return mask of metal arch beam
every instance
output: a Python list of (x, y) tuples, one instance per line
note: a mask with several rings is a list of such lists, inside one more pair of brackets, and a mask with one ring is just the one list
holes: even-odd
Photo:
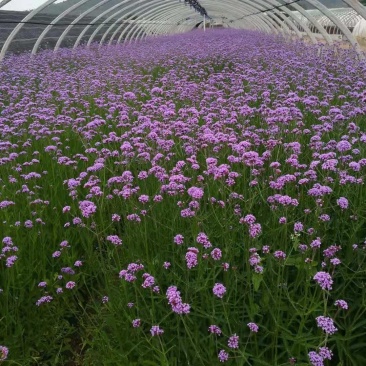
[(326, 16), (342, 31), (344, 35), (351, 44), (355, 49), (361, 59), (365, 58), (364, 54), (361, 51), (359, 44), (353, 36), (352, 34), (342, 21), (335, 16), (331, 11), (317, 0), (305, 0), (309, 3), (318, 9), (322, 13)]
[[(170, 27), (165, 24), (160, 24), (162, 25), (158, 25), (158, 27), (154, 29), (157, 33), (165, 33), (163, 34), (170, 33), (174, 33), (169, 30), (174, 27)], [(176, 21), (184, 19), (183, 17), (182, 19), (182, 14), (177, 15), (173, 13), (173, 17), (169, 17), (169, 22)], [(171, 14), (172, 13), (167, 11), (162, 13), (160, 13), (154, 16), (160, 18), (167, 19), (167, 16)], [(130, 30), (126, 37), (126, 41), (127, 41), (129, 37), (131, 41), (133, 39), (136, 32), (135, 30), (135, 32), (131, 34), (132, 30)], [(140, 34), (145, 30), (140, 29), (138, 34), (136, 38), (140, 36)], [(152, 18), (155, 19), (156, 21), (156, 18)]]
[[(147, 3), (143, 3), (133, 10), (133, 13), (136, 18), (133, 22), (130, 23), (125, 27), (128, 28), (131, 26), (134, 28), (139, 26), (139, 19), (140, 15), (138, 14), (142, 11), (145, 12), (152, 7), (154, 11), (155, 10), (165, 6), (169, 5), (175, 8), (177, 7), (178, 3), (174, 3), (170, 0), (154, 0)], [(103, 35), (99, 45), (101, 46), (108, 35), (112, 30), (124, 17), (121, 17), (116, 20), (107, 30)], [(110, 39), (109, 44), (111, 44), (115, 35), (118, 31), (125, 24), (120, 24), (117, 28), (112, 35)], [(132, 11), (131, 11), (123, 15), (126, 16), (131, 15)], [(152, 11), (148, 11), (147, 13), (143, 13), (146, 15)], [(154, 6), (157, 4), (158, 6)]]
[[(303, 28), (313, 44), (317, 44), (318, 43), (316, 39), (316, 38), (307, 25), (307, 24), (302, 22), (298, 20), (292, 12), (287, 7), (283, 7), (283, 11), (293, 20), (291, 22), (295, 27), (298, 32), (298, 29), (296, 25), (296, 23), (299, 23)], [(265, 0), (263, 1), (270, 4), (273, 6), (277, 6), (282, 5), (276, 0)]]
[(163, 21), (169, 19), (168, 23), (171, 22), (177, 22), (177, 32), (174, 33), (179, 33), (184, 32), (187, 28), (187, 30), (192, 29), (192, 24), (197, 24), (198, 20), (197, 17), (189, 20), (189, 23), (184, 23), (178, 24), (180, 20), (187, 21), (185, 17), (190, 14), (185, 11), (178, 14), (173, 11), (168, 11), (166, 12), (162, 12), (153, 15), (152, 20), (157, 23), (149, 25), (144, 29), (140, 29), (138, 35), (137, 33), (136, 38), (144, 38), (150, 35), (163, 34), (169, 34), (174, 32), (170, 32), (171, 26), (165, 22), (165, 25)]
[[(157, 21), (159, 22), (162, 19), (166, 19), (166, 17), (171, 15), (175, 16), (174, 12), (170, 12), (168, 13), (160, 13), (156, 15), (156, 18), (151, 18), (154, 19), (154, 22)], [(158, 23), (157, 25), (159, 27), (156, 31), (157, 33), (162, 32), (169, 32), (170, 28), (169, 26), (165, 24), (161, 24), (160, 28)], [(155, 30), (156, 25), (155, 24), (148, 27), (147, 27), (145, 31), (146, 35), (147, 36)], [(184, 19), (184, 13), (182, 13), (177, 15), (173, 19), (169, 17), (170, 21), (178, 21)], [(193, 24), (192, 25), (197, 23), (197, 19), (192, 19)], [(230, 9), (230, 14), (234, 15), (234, 14)], [(213, 14), (213, 12), (211, 9), (210, 13)], [(187, 27), (188, 26), (192, 27), (188, 23)], [(140, 36), (141, 32), (142, 31), (137, 35)], [(162, 28), (161, 30), (159, 29)]]
[(1, 8), (11, 1), (13, 0), (4, 0), (0, 2), (0, 11), (1, 9)]
[[(152, 33), (156, 28), (153, 27), (155, 26), (151, 26), (146, 28), (144, 32), (146, 34), (142, 35), (141, 35), (142, 31), (137, 35), (137, 37), (141, 36), (141, 37), (141, 39), (150, 36), (148, 35), (153, 35)], [(172, 33), (174, 33), (169, 30), (172, 28), (167, 25), (162, 24), (161, 26), (157, 28), (157, 32), (159, 33), (160, 32), (165, 34)], [(162, 14), (164, 15), (159, 14), (154, 20), (159, 22), (162, 19), (166, 19), (166, 17), (171, 15), (175, 15), (174, 13), (171, 13), (167, 14)], [(192, 29), (192, 25), (197, 23), (197, 19), (193, 19), (191, 20), (193, 21), (188, 24), (181, 24), (183, 25), (190, 30)], [(170, 17), (170, 20), (177, 21), (182, 20), (182, 16), (176, 15), (172, 20)], [(217, 12), (216, 11), (210, 10), (210, 14), (213, 15)], [(267, 29), (263, 29), (263, 31), (269, 30)], [(231, 11), (227, 14), (232, 14)], [(183, 15), (185, 14), (180, 14)], [(255, 28), (257, 27), (256, 25)]]
[[(319, 31), (323, 36), (328, 44), (333, 44), (333, 40), (332, 39), (323, 27), (319, 24), (315, 18), (310, 15), (310, 13), (306, 12), (301, 6), (293, 2), (292, 6), (297, 10), (311, 22)], [(308, 32), (306, 32), (312, 41), (313, 43), (317, 43), (315, 37), (311, 31), (305, 24), (300, 24), (303, 26), (304, 30), (308, 29)], [(283, 10), (287, 10), (287, 14), (289, 14), (297, 23), (301, 23), (285, 5)], [(270, 5), (266, 2), (270, 2), (274, 5), (272, 0), (262, 0), (267, 4), (265, 5)], [(279, 4), (276, 0), (277, 5), (282, 5), (280, 4)], [(247, 2), (247, 0), (240, 0), (243, 1)]]
[[(289, 30), (288, 26), (289, 27), (292, 28), (299, 38), (301, 38), (301, 34), (296, 26), (292, 20), (282, 14), (281, 13), (278, 9), (273, 9), (273, 6), (268, 7), (269, 4), (264, 0), (257, 0), (259, 1), (255, 2), (264, 7), (264, 9), (258, 7), (261, 11), (265, 10), (266, 12), (270, 7), (273, 10), (280, 22), (284, 27), (284, 28)], [(316, 38), (312, 35), (311, 31), (307, 27), (307, 33), (313, 43), (317, 43)], [(292, 13), (292, 12), (287, 9), (287, 7), (284, 7), (285, 12), (288, 14), (291, 19), (295, 19), (295, 17)], [(242, 0), (243, 1), (238, 0), (239, 2), (252, 5), (252, 1)], [(272, 5), (276, 6), (281, 5), (281, 4), (276, 1), (272, 1)], [(267, 0), (270, 1), (272, 0)], [(286, 24), (283, 23), (285, 22)]]
[[(161, 34), (171, 34), (175, 33), (172, 26), (162, 24), (161, 26), (157, 28), (157, 32)], [(197, 20), (194, 20), (194, 22), (195, 23), (191, 22), (187, 24), (183, 24), (187, 30), (192, 30), (192, 26), (196, 24), (197, 24)], [(177, 21), (182, 20), (181, 16), (176, 15), (175, 18), (173, 13), (173, 19), (169, 18), (170, 20)], [(143, 38), (147, 37), (151, 34), (151, 29), (147, 28), (145, 34), (146, 35), (142, 35)], [(165, 15), (160, 15), (160, 18), (165, 17), (165, 18), (169, 16), (171, 14), (163, 14)], [(216, 11), (210, 10), (210, 14), (213, 15), (217, 12)], [(140, 34), (136, 35), (139, 36), (139, 35)]]
[[(181, 33), (183, 32), (192, 30), (193, 24), (197, 24), (198, 19), (190, 19), (188, 23), (184, 23), (178, 24), (178, 22), (182, 20), (186, 21), (185, 16), (189, 15), (186, 11), (179, 14), (177, 14), (173, 11), (169, 11), (171, 12), (166, 12), (157, 14), (153, 19), (157, 24), (151, 25), (144, 29), (140, 29), (138, 33), (135, 38), (138, 39), (142, 39), (150, 35), (154, 35), (153, 32), (155, 33), (164, 35), (165, 34)], [(177, 22), (177, 27), (175, 28), (178, 32), (172, 32), (173, 27), (168, 24), (173, 22)], [(169, 20), (165, 24), (161, 20)]]
[[(233, 0), (228, 0), (227, 2), (234, 5), (230, 7), (234, 10), (234, 14), (237, 15), (237, 5), (240, 4), (241, 8), (242, 8), (248, 11), (249, 13), (255, 11), (255, 12), (260, 11), (266, 10), (266, 8), (263, 8), (263, 1), (259, 0), (254, 3), (251, 1), (243, 0), (245, 1)], [(267, 16), (263, 14), (255, 14), (255, 16), (265, 22), (271, 22), (274, 27), (274, 31), (277, 32), (283, 32), (284, 29), (279, 28), (279, 21), (281, 22), (282, 21), (278, 19), (279, 17), (272, 14), (268, 14)], [(272, 28), (272, 31), (273, 27), (269, 27)]]
[[(311, 31), (307, 26), (307, 25), (298, 20), (290, 10), (285, 6), (283, 8), (283, 9), (291, 18), (302, 26), (312, 42), (312, 43), (317, 44), (317, 41), (314, 35)], [(273, 10), (273, 6), (280, 6), (285, 4), (280, 4), (278, 1), (274, 0), (262, 0), (261, 3), (263, 3), (264, 2), (267, 7), (269, 4), (269, 8), (264, 8), (267, 10)], [(299, 38), (301, 38), (301, 34), (297, 28), (295, 23), (291, 21), (292, 25), (290, 24), (289, 23), (290, 26), (295, 32)], [(323, 27), (320, 32), (324, 33), (325, 38), (331, 42), (333, 41), (331, 39), (324, 29)], [(298, 10), (301, 10), (301, 13), (306, 13), (304, 9), (300, 6), (294, 2), (293, 6), (298, 8)], [(249, 0), (237, 0), (240, 1), (246, 2)], [(288, 21), (290, 20), (286, 17), (284, 18)], [(319, 24), (319, 28), (321, 28), (320, 26)], [(295, 26), (296, 30), (294, 28)]]
[[(105, 21), (105, 23), (107, 23), (111, 21), (119, 14), (124, 12), (137, 4), (146, 4), (146, 0), (138, 0), (137, 2), (131, 3), (109, 16)], [(88, 43), (87, 41), (87, 46), (91, 46), (90, 45), (95, 37), (103, 27), (104, 25), (105, 24), (100, 24), (96, 29), (89, 38)], [(131, 1), (129, 0), (125, 0), (113, 7), (103, 13), (103, 16), (108, 13), (113, 9), (115, 9), (123, 5), (127, 1)], [(120, 21), (125, 17), (131, 14), (131, 10), (130, 12), (124, 13), (122, 17), (117, 20)], [(105, 33), (108, 33), (111, 28), (117, 23), (115, 21), (107, 30), (103, 35), (103, 38)], [(151, 4), (156, 2), (156, 0), (154, 0), (154, 1), (149, 4)]]
[[(159, 13), (156, 17), (152, 18), (152, 21), (158, 24), (147, 24), (147, 28), (140, 28), (138, 34), (136, 35), (136, 39), (142, 39), (149, 35), (157, 35), (153, 33), (154, 29), (157, 34), (167, 34), (166, 31), (172, 28), (166, 23), (167, 19), (172, 22), (178, 21), (183, 19), (185, 19), (181, 17), (185, 17), (190, 14), (187, 12), (183, 12), (178, 15), (174, 10), (170, 10), (169, 14), (165, 13), (163, 14)], [(192, 29), (192, 25), (185, 23), (179, 24), (177, 23), (176, 33), (181, 33)], [(197, 18), (193, 20), (197, 23)], [(172, 17), (168, 18), (169, 16), (172, 15)], [(160, 21), (160, 27), (158, 23), (159, 23)], [(165, 20), (165, 24), (163, 23)]]
[[(264, 31), (268, 31), (269, 27), (266, 23), (261, 23), (257, 24), (250, 21), (249, 22), (254, 28), (261, 29)], [(235, 13), (230, 10), (228, 13), (226, 6), (225, 8), (226, 12), (226, 14), (235, 15), (237, 14), (237, 10)], [(169, 27), (165, 27), (162, 31), (169, 31)], [(217, 11), (211, 10), (210, 9), (210, 14), (213, 14)], [(178, 21), (182, 19), (179, 15), (176, 17)], [(149, 28), (146, 37), (151, 31)], [(262, 24), (265, 24), (266, 27), (262, 28)], [(158, 32), (160, 32), (160, 28), (159, 27)], [(221, 12), (219, 12), (219, 15), (221, 15)], [(167, 30), (164, 29), (167, 28)], [(163, 16), (165, 16), (164, 14)]]
[[(227, 2), (233, 5), (231, 8), (234, 10), (234, 14), (237, 15), (237, 5), (240, 4), (240, 7), (245, 10), (249, 12), (249, 13), (255, 11), (253, 12), (263, 11), (262, 5), (262, 1), (260, 0), (255, 3), (251, 1), (240, 1), (228, 0)], [(269, 14), (269, 16), (267, 16), (263, 14), (255, 14), (256, 19), (260, 19), (262, 23), (267, 23), (265, 24), (269, 25), (270, 29), (276, 33), (280, 33), (284, 30), (279, 27), (279, 25), (277, 17), (273, 17), (273, 14)]]
[(361, 4), (361, 3), (355, 0), (342, 0), (347, 4), (353, 9), (362, 17), (366, 20), (366, 7), (362, 5)]
[[(258, 0), (254, 5), (252, 1), (236, 1), (228, 0), (227, 2), (231, 4), (236, 8), (239, 2), (240, 6), (248, 11), (252, 6), (256, 11), (262, 11), (268, 9), (264, 7), (263, 6), (263, 1), (259, 0)], [(265, 15), (260, 14), (263, 19), (265, 21), (270, 19), (267, 18), (271, 18), (272, 22), (273, 23), (275, 27), (279, 32), (286, 31), (287, 25), (285, 25), (285, 28), (278, 27), (279, 25), (283, 23), (281, 19), (282, 19), (282, 16), (279, 12), (274, 15), (275, 14), (269, 14)]]
[[(192, 30), (192, 23), (184, 23), (180, 24), (176, 27), (176, 31), (172, 31), (173, 28), (171, 26), (161, 23), (160, 27), (152, 28), (155, 29), (157, 34), (162, 35), (187, 32)], [(168, 14), (166, 14), (154, 20), (159, 21), (159, 18), (164, 19), (168, 19), (173, 22), (177, 21), (177, 22), (182, 19), (175, 14), (171, 12), (172, 18), (171, 16), (170, 18)], [(141, 29), (139, 31), (135, 38), (136, 40), (139, 39), (143, 40), (142, 39), (149, 35), (153, 35), (154, 34), (149, 34), (149, 30), (147, 27), (145, 30)]]
[[(171, 10), (177, 14), (181, 14), (181, 11), (176, 12), (176, 5), (171, 3), (167, 3), (162, 5), (161, 5), (154, 8), (146, 12), (144, 11), (147, 9), (139, 9), (139, 14), (141, 10), (142, 12), (143, 10), (143, 14), (136, 15), (138, 20), (141, 16), (147, 16), (151, 14), (153, 15), (160, 14), (164, 13), (166, 8), (167, 9)], [(139, 26), (138, 24), (136, 25), (130, 24), (123, 30), (120, 36), (117, 41), (118, 44), (120, 40), (127, 31), (128, 30), (125, 41), (127, 41), (128, 38), (131, 33), (136, 31), (139, 30)], [(144, 19), (141, 21), (147, 21), (151, 22), (152, 18), (147, 18), (149, 19)], [(121, 27), (118, 27), (115, 33), (116, 35), (117, 33)], [(144, 28), (140, 27), (140, 30)]]
[(44, 38), (47, 34), (52, 28), (55, 24), (66, 16), (71, 12), (90, 0), (80, 0), (80, 1), (67, 9), (59, 15), (53, 20), (52, 20), (51, 24), (46, 27), (38, 38), (33, 47), (31, 54), (34, 55), (36, 54), (41, 43)]
[[(233, 4), (235, 7), (238, 3), (243, 4), (245, 4), (248, 9), (248, 6), (254, 7), (256, 11), (266, 11), (269, 9), (265, 6), (268, 5), (265, 1), (261, 0), (257, 0), (254, 5), (253, 1), (243, 0), (241, 1), (239, 0), (235, 1), (229, 1), (229, 3)], [(274, 9), (274, 14), (268, 13), (267, 16), (272, 18), (276, 26), (276, 29), (278, 24), (283, 24), (281, 25), (285, 27), (284, 28), (280, 28), (280, 31), (286, 31), (286, 27), (289, 32), (289, 29), (286, 24), (283, 23), (283, 20), (289, 20), (284, 16), (276, 9)], [(266, 19), (266, 15), (263, 15), (264, 19)]]
[[(262, 22), (263, 20), (266, 24), (268, 21), (268, 24), (273, 31), (277, 33), (277, 30), (278, 24), (271, 20), (267, 19), (263, 16), (262, 17)], [(119, 43), (119, 42), (126, 31), (127, 31), (128, 27), (126, 27), (123, 31), (118, 40), (117, 43)], [(248, 7), (244, 7), (241, 3), (241, 8), (244, 8), (246, 11)], [(258, 9), (252, 6), (250, 8), (253, 10), (258, 10)], [(235, 9), (236, 13), (238, 11), (237, 6)], [(129, 35), (131, 32), (128, 33), (128, 34)], [(146, 15), (148, 14), (143, 14)], [(271, 23), (273, 22), (274, 24)]]
[[(301, 6), (295, 3), (291, 5), (298, 11), (306, 18), (319, 30), (320, 34), (322, 34), (324, 38), (329, 45), (333, 44), (333, 40), (332, 39), (322, 26), (318, 23), (316, 19), (309, 14), (311, 13), (306, 12)], [(313, 43), (317, 43), (315, 36), (313, 34), (307, 26), (307, 25), (298, 20), (287, 7), (283, 7), (283, 10), (295, 21), (302, 26), (305, 31), (312, 41)], [(273, 5), (282, 5), (273, 0), (263, 0), (269, 2)], [(353, 0), (346, 0), (344, 1), (348, 3), (353, 2)], [(357, 2), (357, 4), (359, 8), (364, 8), (359, 4)], [(355, 10), (358, 12), (358, 9)], [(361, 9), (364, 10), (365, 12), (365, 9)]]
[[(157, 1), (153, 1), (153, 2), (141, 5), (136, 9), (135, 9), (137, 17), (136, 21), (139, 17), (139, 12), (142, 11), (146, 10), (145, 7), (151, 8), (152, 7), (148, 5), (153, 5), (156, 3), (161, 5), (161, 1), (155, 2)], [(109, 40), (108, 44), (112, 43), (114, 38), (122, 27), (121, 23), (116, 29)], [(132, 23), (128, 24), (126, 28), (130, 27), (130, 26), (138, 28), (138, 26), (143, 24), (145, 20), (140, 24), (138, 23)], [(164, 6), (168, 4), (169, 4), (175, 9), (176, 9), (177, 3), (168, 2), (167, 4), (165, 1)], [(115, 23), (111, 25), (110, 29), (112, 29), (119, 20), (119, 18)], [(102, 44), (102, 41), (105, 39), (106, 35), (105, 33), (100, 43)], [(159, 6), (155, 8), (156, 9), (160, 8), (159, 7)]]
[[(220, 8), (221, 8), (225, 9), (227, 14), (234, 15), (238, 14), (237, 13), (237, 7), (234, 12), (233, 10), (232, 12), (231, 7), (229, 13), (227, 10), (229, 9), (225, 6), (220, 4)], [(263, 23), (255, 23), (249, 22), (253, 24), (260, 29)], [(270, 29), (268, 25), (265, 22), (266, 27), (262, 29), (265, 31)], [(159, 13), (160, 17), (163, 17), (168, 15), (166, 14), (160, 15)], [(180, 20), (182, 18), (178, 16), (175, 18), (178, 20)], [(215, 12), (212, 10), (210, 10), (210, 13), (212, 14)], [(221, 12), (221, 10), (219, 14), (223, 14)], [(158, 32), (160, 32), (160, 29), (158, 29)], [(169, 27), (168, 30), (169, 32)], [(217, 10), (217, 7), (216, 8)]]
[[(278, 24), (274, 21), (268, 19), (263, 15), (260, 17), (257, 18), (261, 18), (261, 21), (266, 24), (276, 33), (277, 33)], [(127, 28), (123, 31), (118, 40), (117, 43), (119, 43), (124, 34), (127, 30), (130, 27), (125, 27)], [(256, 10), (258, 10), (258, 8), (253, 7), (253, 5), (249, 6), (249, 9), (250, 7), (251, 11)], [(239, 4), (241, 5), (241, 8), (244, 8), (246, 11), (248, 8), (248, 6), (249, 5), (245, 6), (243, 4)], [(237, 5), (235, 8), (235, 12), (237, 15)], [(236, 3), (235, 3), (236, 5), (238, 4)], [(146, 15), (148, 14), (143, 14)], [(271, 23), (273, 22), (274, 24)]]
[[(141, 37), (141, 39), (150, 36), (148, 35), (153, 35), (152, 31), (157, 34), (169, 34), (174, 32), (171, 32), (172, 27), (167, 24), (157, 24), (157, 27), (152, 26), (148, 27), (142, 32), (138, 33), (136, 37)], [(172, 16), (173, 17), (168, 19), (173, 22), (178, 22), (182, 20), (184, 21), (186, 20), (184, 17), (185, 13), (177, 14), (173, 12), (165, 13), (161, 13), (156, 16), (155, 21), (159, 21), (168, 17)], [(192, 30), (192, 26), (198, 23), (200, 19), (190, 19), (189, 23), (184, 23), (180, 24), (181, 28), (184, 27), (183, 29)], [(210, 14), (213, 14), (212, 9)], [(140, 34), (144, 33), (146, 34)]]
[[(326, 31), (312, 15), (306, 11), (303, 7), (296, 3), (292, 3), (291, 6), (295, 8), (301, 14), (306, 18), (308, 19), (310, 23), (314, 25), (314, 27), (316, 27), (320, 33), (324, 38), (328, 44), (329, 45), (333, 45), (333, 41), (332, 39)], [(296, 20), (298, 22), (299, 22), (297, 18)], [(270, 0), (266, 0), (264, 1), (268, 1)]]
[[(360, 53), (359, 44), (345, 25), (326, 7), (317, 0), (304, 0), (311, 4), (332, 21), (341, 31), (348, 40), (355, 48), (358, 53)], [(292, 6), (297, 10), (315, 26), (329, 44), (333, 43), (332, 39), (322, 26), (316, 20), (311, 14), (305, 11), (300, 5), (293, 3)], [(42, 40), (51, 27), (71, 11), (90, 0), (80, 0), (78, 3), (72, 6), (54, 19), (48, 29), (41, 34), (33, 48), (32, 53), (36, 53)], [(63, 33), (60, 37), (56, 45), (55, 50), (59, 48), (63, 40), (72, 27), (78, 23), (78, 21), (88, 14), (111, 0), (101, 0), (100, 2), (80, 15), (72, 23)], [(24, 24), (17, 24), (5, 42), (0, 53), (0, 61), (3, 59), (8, 48), (15, 37)], [(366, 8), (355, 0), (343, 0), (360, 15), (366, 19)], [(45, 8), (57, 0), (49, 0), (29, 13), (22, 21), (25, 22), (31, 19)], [(284, 5), (283, 10), (300, 25), (301, 25), (307, 34), (306, 29), (303, 23), (296, 18), (288, 8)], [(277, 0), (263, 0), (256, 3), (270, 3), (274, 5)], [(0, 9), (12, 0), (0, 0)], [(292, 28), (290, 21), (286, 16), (285, 24)], [(75, 47), (79, 44), (81, 37), (79, 36), (74, 46)], [(249, 0), (239, 0), (239, 2), (245, 3)], [(125, 0), (122, 3), (127, 3), (132, 0)], [(84, 28), (83, 35), (88, 31)], [(106, 11), (108, 12), (112, 11), (113, 7)], [(133, 25), (139, 29), (138, 24)], [(168, 27), (166, 31), (171, 31)], [(166, 32), (165, 28), (161, 30)], [(94, 23), (98, 20), (95, 18)], [(118, 6), (122, 6), (121, 2)], [(139, 32), (139, 36), (143, 32)], [(253, 7), (253, 2), (250, 3)], [(245, 23), (250, 24), (247, 21)], [(143, 23), (139, 25), (145, 25)]]
[[(123, 0), (118, 4), (114, 5), (95, 17), (90, 23), (91, 24), (95, 24), (98, 20), (102, 18), (109, 13), (114, 10), (121, 7), (122, 5), (127, 3), (131, 1), (129, 0)], [(73, 47), (75, 49), (79, 44), (82, 38), (92, 25), (87, 25), (77, 38)], [(144, 0), (140, 0), (136, 2), (146, 1)], [(119, 11), (119, 12), (123, 11), (123, 9)], [(111, 0), (106, 0), (109, 1)]]
[[(273, 9), (273, 11), (279, 20), (282, 25), (283, 26), (284, 26), (288, 29), (288, 33), (291, 33), (289, 28), (288, 27), (292, 28), (299, 38), (301, 38), (301, 34), (298, 29), (292, 21), (287, 17), (282, 14), (281, 13), (278, 9)], [(263, 6), (268, 5), (265, 1), (258, 0), (257, 3), (258, 3)], [(248, 1), (244, 0), (243, 0), (239, 2), (248, 3)], [(264, 7), (264, 10), (268, 10), (268, 8)]]
[[(147, 27), (145, 29), (141, 28), (140, 29), (136, 37), (139, 38), (143, 38), (144, 36), (142, 33), (145, 33), (145, 37), (146, 36), (153, 33), (154, 31), (155, 35), (156, 35), (163, 31), (163, 28), (170, 28), (166, 21), (167, 16), (172, 15), (177, 15), (173, 18), (170, 18), (170, 21), (176, 22), (174, 21), (184, 20), (185, 17), (190, 15), (189, 11), (185, 10), (178, 13), (174, 10), (170, 10), (169, 12), (161, 12), (154, 14), (150, 19), (155, 24), (147, 24)], [(189, 23), (183, 24), (176, 24), (179, 30), (187, 28), (188, 29), (192, 29)], [(195, 18), (191, 21), (197, 24), (198, 18), (197, 14), (195, 14)], [(160, 32), (160, 28), (162, 29)]]
[(3, 45), (3, 46), (0, 53), (0, 62), (4, 59), (6, 52), (8, 49), (11, 43), (17, 34), (21, 29), (24, 25), (24, 22), (26, 22), (30, 20), (36, 15), (48, 6), (58, 0), (49, 0), (30, 12), (27, 16), (22, 19), (22, 23), (18, 23), (11, 33), (10, 34)]
[[(71, 23), (64, 31), (59, 38), (55, 46), (54, 51), (57, 51), (60, 47), (62, 43), (62, 42), (69, 32), (80, 20), (100, 7), (111, 0), (103, 0), (98, 3), (89, 9), (85, 11), (76, 18)], [(78, 38), (75, 43), (73, 48), (75, 48), (78, 44), (79, 43), (76, 44), (79, 38)], [(92, 22), (95, 21), (95, 17), (92, 21)], [(84, 29), (82, 32), (86, 29), (84, 27)]]

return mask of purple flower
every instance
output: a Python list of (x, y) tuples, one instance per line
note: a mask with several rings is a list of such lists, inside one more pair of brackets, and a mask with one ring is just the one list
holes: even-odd
[(172, 311), (178, 314), (188, 314), (190, 311), (190, 305), (186, 303), (183, 303), (180, 294), (180, 292), (178, 291), (176, 286), (171, 286), (167, 289), (166, 296), (167, 298), (170, 305), (171, 305)]
[(340, 197), (337, 201), (338, 206), (343, 210), (347, 209), (349, 204), (348, 200), (344, 197)]
[(91, 216), (96, 212), (97, 208), (96, 206), (93, 202), (89, 201), (80, 201), (79, 203), (79, 207), (82, 213), (83, 217), (89, 218)]
[(239, 336), (238, 336), (235, 334), (231, 335), (228, 341), (228, 347), (233, 348), (231, 349), (235, 349), (239, 348)]
[(110, 235), (105, 238), (113, 244), (117, 246), (123, 245), (122, 244), (122, 240), (116, 235)]
[(348, 303), (344, 300), (338, 299), (340, 300), (336, 300), (334, 304), (336, 306), (342, 309), (347, 310), (348, 308)]
[(208, 236), (204, 233), (202, 232), (198, 234), (196, 239), (197, 243), (202, 244), (205, 249), (212, 247), (212, 245), (208, 238)]
[(294, 225), (294, 232), (300, 232), (304, 230), (304, 227), (302, 223), (300, 222), (296, 222)]
[(179, 245), (183, 244), (184, 240), (184, 239), (183, 235), (179, 234), (177, 234), (174, 238), (174, 244), (175, 242), (178, 246)]
[(275, 251), (273, 254), (273, 256), (277, 259), (282, 260), (286, 259), (286, 253), (283, 252), (283, 251), (277, 250), (279, 251)]
[(220, 350), (219, 354), (218, 355), (219, 361), (223, 363), (224, 362), (226, 362), (229, 358), (229, 354), (224, 350)]
[(333, 281), (330, 274), (326, 272), (320, 271), (315, 274), (313, 278), (320, 286), (323, 290), (331, 290), (332, 288)]
[(73, 289), (76, 285), (77, 284), (73, 281), (70, 281), (66, 283), (65, 287), (68, 289)]
[(222, 333), (221, 329), (216, 325), (210, 325), (208, 329), (209, 332), (213, 334), (221, 335)]
[(163, 334), (164, 332), (164, 330), (162, 329), (157, 325), (151, 327), (150, 332), (152, 336), (159, 336)]
[(287, 218), (285, 217), (280, 217), (279, 222), (281, 224), (285, 224), (287, 222)]
[(143, 277), (145, 278), (143, 283), (142, 286), (144, 288), (149, 288), (153, 287), (153, 286), (155, 283), (155, 278), (149, 274), (147, 272)]
[(255, 238), (259, 236), (261, 234), (262, 230), (261, 225), (258, 223), (254, 223), (249, 226), (249, 234), (251, 238)]
[(46, 296), (44, 296), (37, 300), (36, 305), (39, 306), (45, 303), (48, 303), (52, 301), (53, 299), (53, 297), (48, 295)]
[(188, 189), (187, 192), (189, 196), (195, 199), (201, 199), (203, 197), (204, 193), (203, 189), (201, 188), (196, 187), (192, 187)]
[(132, 325), (135, 329), (136, 328), (141, 326), (141, 319), (135, 319), (132, 321)]
[(11, 267), (12, 267), (18, 258), (16, 255), (15, 255), (8, 257), (6, 260), (6, 267), (10, 268)]
[(55, 251), (52, 255), (53, 258), (57, 258), (61, 256), (61, 251)]
[(250, 214), (246, 215), (243, 219), (243, 221), (245, 224), (252, 225), (256, 222), (256, 217), (254, 215)]
[(325, 347), (319, 347), (319, 355), (324, 359), (326, 359), (331, 360), (333, 355), (333, 353), (329, 348)]
[(340, 152), (344, 152), (348, 151), (352, 149), (352, 145), (347, 141), (345, 140), (343, 140), (337, 143), (337, 150)]
[(214, 248), (211, 252), (211, 257), (215, 260), (220, 260), (222, 256), (222, 253), (220, 249), (218, 248)]
[(5, 346), (0, 345), (0, 361), (3, 361), (7, 359), (9, 351), (9, 349)]
[(198, 264), (198, 255), (199, 251), (198, 249), (194, 247), (190, 247), (187, 252), (185, 256), (187, 267), (189, 269), (191, 269), (197, 266)]
[(316, 352), (314, 351), (310, 351), (308, 354), (309, 359), (312, 366), (324, 366), (323, 358)]
[(255, 323), (251, 322), (246, 325), (249, 327), (249, 328), (251, 332), (257, 333), (259, 330), (259, 326)]
[(220, 298), (224, 298), (223, 297), (226, 292), (226, 288), (223, 284), (219, 283), (216, 283), (213, 288), (213, 291), (214, 295)]
[(333, 320), (329, 317), (322, 316), (318, 316), (316, 319), (317, 323), (317, 326), (322, 329), (325, 333), (330, 335), (334, 334), (338, 330), (334, 325)]
[(171, 267), (171, 263), (169, 262), (164, 262), (163, 266), (166, 270), (167, 269)]
[(117, 214), (112, 214), (112, 221), (115, 222), (119, 222), (121, 220), (121, 216)]

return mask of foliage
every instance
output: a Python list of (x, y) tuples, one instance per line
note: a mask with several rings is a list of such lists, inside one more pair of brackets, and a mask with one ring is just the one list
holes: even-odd
[(366, 66), (350, 51), (288, 42), (281, 37), (241, 31), (217, 30), (180, 36), (151, 39), (143, 43), (112, 47), (60, 51), (56, 57), (46, 52), (31, 59), (26, 55), (8, 57), (0, 73), (0, 172), (1, 292), (0, 301), (1, 321), (0, 336), (4, 365), (214, 365), (226, 362), (231, 365), (310, 365), (366, 365), (365, 279), (366, 193), (364, 186), (366, 161), (365, 104)]

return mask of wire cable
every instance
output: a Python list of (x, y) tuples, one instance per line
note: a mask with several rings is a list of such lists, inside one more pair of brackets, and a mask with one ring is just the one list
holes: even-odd
[(261, 14), (270, 11), (282, 8), (292, 4), (297, 3), (303, 0), (294, 0), (290, 2), (288, 2), (288, 3), (276, 6), (264, 10), (260, 10), (260, 11), (248, 14), (236, 19), (231, 20), (230, 23), (232, 23), (235, 21), (240, 20), (246, 18), (250, 16)]
[[(39, 25), (50, 26), (48, 25), (57, 26), (71, 26), (69, 25), (78, 26), (87, 26), (108, 25), (113, 25), (129, 24), (135, 22), (136, 20), (130, 19), (132, 20), (128, 20), (117, 22), (119, 23), (110, 22), (88, 23), (49, 23), (45, 22), (29, 21), (6, 21), (0, 20), (0, 24), (24, 24)], [(137, 21), (141, 22), (141, 24), (158, 24), (175, 25), (179, 25), (176, 23), (154, 22), (152, 21), (137, 20)], [(188, 20), (190, 19), (186, 19), (184, 20)]]

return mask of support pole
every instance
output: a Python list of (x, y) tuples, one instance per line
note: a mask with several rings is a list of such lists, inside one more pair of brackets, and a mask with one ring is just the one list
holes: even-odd
[(206, 18), (204, 14), (203, 16), (203, 26), (205, 32), (206, 30)]

